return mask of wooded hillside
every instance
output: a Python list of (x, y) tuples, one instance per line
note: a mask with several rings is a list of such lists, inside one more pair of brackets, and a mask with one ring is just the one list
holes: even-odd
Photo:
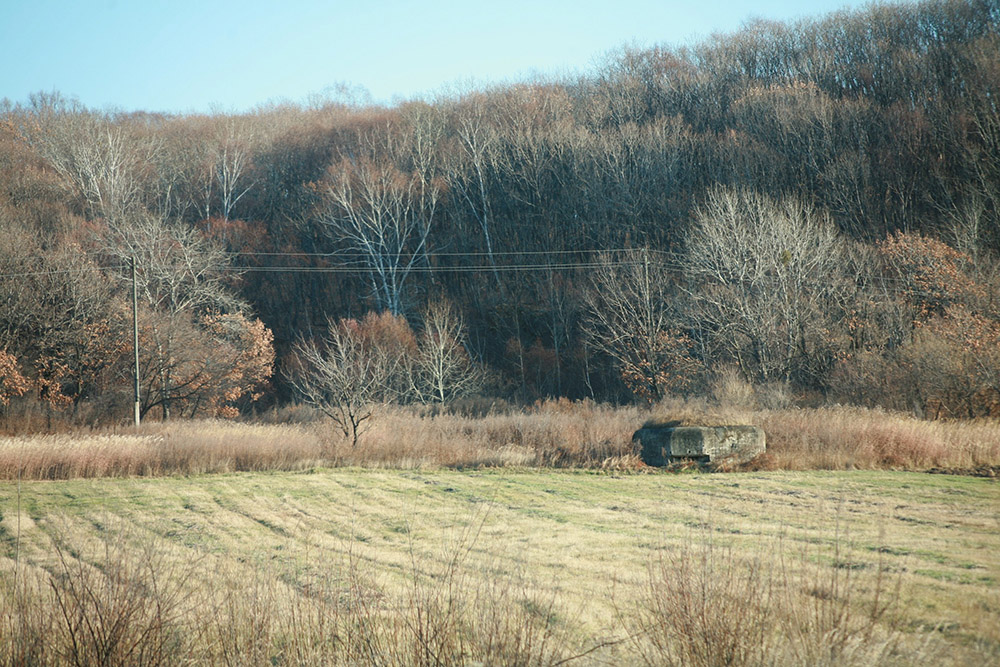
[(1000, 398), (1000, 308), (997, 265), (1000, 233), (1000, 6), (996, 0), (952, 0), (880, 5), (791, 24), (759, 22), (686, 48), (622, 49), (581, 79), (535, 81), (380, 107), (335, 100), (309, 106), (274, 106), (239, 115), (170, 115), (90, 110), (55, 92), (0, 108), (0, 401), (25, 411), (42, 404), (78, 420), (119, 421), (131, 416), (131, 262), (135, 262), (139, 296), (143, 411), (151, 416), (230, 414), (300, 398), (309, 350), (320, 360), (340, 339), (393, 354), (393, 400), (448, 401), (473, 391), (520, 401), (552, 396), (654, 401), (669, 393), (749, 393), (758, 401), (843, 401), (917, 411), (930, 417), (995, 414)]

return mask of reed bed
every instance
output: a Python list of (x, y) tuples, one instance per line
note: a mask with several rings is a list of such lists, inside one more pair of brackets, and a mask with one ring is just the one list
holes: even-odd
[(636, 464), (632, 454), (631, 435), (644, 418), (644, 412), (634, 407), (615, 407), (593, 403), (562, 400), (542, 403), (523, 410), (474, 416), (447, 414), (422, 415), (417, 410), (391, 409), (379, 417), (354, 449), (345, 441), (331, 441), (329, 453), (334, 464), (399, 468), (429, 466), (462, 467), (524, 466), (529, 467), (628, 467)]
[(305, 428), (293, 426), (270, 426), (219, 421), (185, 421), (145, 425), (131, 432), (95, 431), (0, 438), (0, 479), (69, 479), (74, 478), (182, 475), (243, 471), (292, 470), (313, 466), (324, 460), (320, 438)]
[(311, 420), (296, 412), (296, 423), (248, 423), (217, 421), (183, 421), (147, 424), (136, 430), (122, 428), (0, 438), (0, 479), (59, 479), (101, 477), (183, 475), (240, 471), (295, 470), (318, 466), (352, 466), (382, 468), (569, 467), (642, 471), (644, 467), (634, 453), (631, 438), (635, 430), (647, 422), (676, 422), (692, 424), (739, 423), (759, 425), (765, 430), (769, 451), (745, 467), (770, 470), (853, 469), (947, 470), (995, 475), (1000, 464), (1000, 420), (925, 421), (900, 413), (844, 406), (766, 410), (719, 406), (696, 400), (668, 400), (651, 409), (561, 400), (544, 402), (526, 408), (465, 415), (408, 407), (390, 407), (377, 413), (355, 447), (333, 425), (313, 415)]
[(760, 413), (757, 423), (764, 428), (768, 438), (768, 452), (756, 465), (773, 469), (795, 470), (818, 469), (840, 470), (851, 469), (879, 469), (924, 470), (939, 468), (955, 471), (974, 471), (981, 468), (987, 474), (1000, 463), (1000, 420), (973, 420), (925, 421), (904, 414), (850, 407), (835, 407), (803, 410), (786, 410)]

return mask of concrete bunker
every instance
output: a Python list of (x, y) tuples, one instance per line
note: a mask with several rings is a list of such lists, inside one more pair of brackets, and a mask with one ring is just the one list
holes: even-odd
[(716, 463), (724, 460), (741, 463), (748, 461), (766, 450), (766, 441), (764, 432), (760, 427), (745, 425), (707, 426), (687, 426), (669, 423), (662, 425), (645, 425), (633, 435), (633, 448), (646, 464), (652, 466), (663, 466), (683, 462)]

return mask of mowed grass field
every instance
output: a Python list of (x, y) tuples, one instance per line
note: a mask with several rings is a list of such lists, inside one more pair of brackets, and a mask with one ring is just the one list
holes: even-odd
[[(7, 483), (0, 486), (0, 657), (12, 664), (32, 654), (39, 664), (60, 662), (91, 634), (113, 635), (72, 621), (101, 608), (107, 617), (125, 617), (161, 643), (146, 648), (146, 656), (208, 664), (300, 664), (325, 662), (403, 664), (559, 664), (721, 664), (729, 654), (737, 664), (1000, 664), (1000, 486), (995, 480), (954, 475), (885, 471), (699, 473), (625, 473), (542, 469), (428, 470), (319, 469), (303, 471)], [(151, 620), (119, 601), (131, 595), (160, 610)], [(718, 653), (718, 646), (736, 638), (730, 654)], [(140, 580), (135, 591), (117, 580)], [(141, 655), (118, 653), (135, 665)]]

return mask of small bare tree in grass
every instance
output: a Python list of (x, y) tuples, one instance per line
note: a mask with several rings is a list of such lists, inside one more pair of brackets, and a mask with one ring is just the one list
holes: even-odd
[(329, 323), (326, 337), (320, 341), (303, 341), (294, 346), (298, 364), (285, 375), (303, 400), (319, 409), (337, 424), (354, 445), (380, 407), (394, 401), (445, 402), (475, 393), (485, 382), (484, 370), (472, 362), (461, 342), (464, 337), (464, 326), (460, 317), (449, 303), (442, 302), (431, 305), (425, 313), (424, 327), (419, 340), (404, 317), (385, 312), (380, 314), (370, 313), (360, 320), (346, 319)]
[(327, 335), (321, 342), (301, 341), (294, 348), (299, 361), (298, 367), (288, 373), (288, 379), (303, 400), (319, 409), (336, 423), (354, 446), (378, 408), (392, 401), (399, 393), (399, 377), (404, 358), (399, 350), (409, 342), (404, 335), (408, 327), (398, 336), (386, 336), (386, 331), (395, 328), (397, 318), (388, 313), (380, 315), (370, 314), (362, 320), (347, 319), (329, 323)]

